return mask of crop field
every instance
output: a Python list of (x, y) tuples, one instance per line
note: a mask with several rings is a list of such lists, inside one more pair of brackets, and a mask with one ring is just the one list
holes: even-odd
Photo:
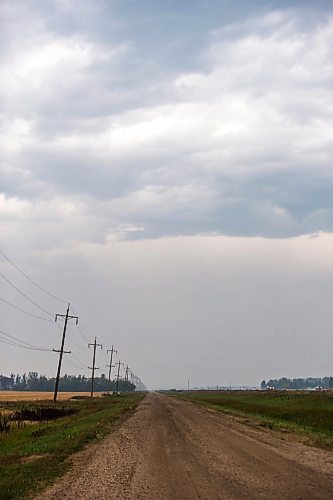
[[(0, 402), (0, 500), (8, 499), (27, 498), (31, 492), (35, 493), (66, 471), (69, 467), (68, 458), (71, 454), (82, 449), (88, 442), (101, 440), (112, 428), (117, 419), (131, 414), (144, 395), (136, 393), (123, 394), (119, 396), (102, 397), (82, 399), (67, 399), (72, 396), (81, 393), (60, 393), (65, 399), (54, 403), (40, 397), (42, 393), (20, 393), (12, 392), (13, 397), (17, 400), (8, 399), (9, 393)], [(50, 393), (43, 393), (49, 397)], [(22, 395), (22, 400), (17, 399)]]
[(241, 415), (251, 415), (259, 419), (262, 425), (267, 427), (293, 431), (307, 435), (314, 444), (333, 449), (333, 391), (314, 392), (300, 391), (291, 392), (285, 391), (192, 391), (170, 393), (171, 395), (216, 409), (230, 413)]
[[(0, 404), (4, 401), (24, 401), (47, 400), (53, 400), (53, 392), (44, 392), (18, 391), (0, 391)], [(91, 394), (88, 392), (58, 392), (58, 400), (68, 400), (76, 396), (82, 396), (86, 397)], [(94, 397), (101, 396), (102, 393), (94, 393)]]

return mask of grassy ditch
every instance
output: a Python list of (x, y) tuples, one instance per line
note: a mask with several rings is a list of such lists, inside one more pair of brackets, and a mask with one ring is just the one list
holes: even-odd
[(69, 467), (68, 458), (71, 454), (81, 449), (90, 442), (102, 439), (111, 429), (113, 423), (121, 417), (131, 412), (143, 398), (145, 394), (137, 394), (133, 393), (90, 400), (72, 400), (67, 402), (63, 401), (55, 404), (48, 401), (24, 402), (6, 402), (0, 404), (0, 443), (0, 500), (28, 498), (49, 484), (58, 476), (64, 473)]
[(307, 436), (312, 444), (326, 448), (333, 449), (333, 392), (311, 392), (301, 391), (297, 392), (281, 391), (268, 392), (264, 391), (186, 391), (170, 393), (171, 395), (216, 409), (239, 415), (250, 415), (255, 417), (259, 420), (261, 425), (272, 428), (292, 431)]

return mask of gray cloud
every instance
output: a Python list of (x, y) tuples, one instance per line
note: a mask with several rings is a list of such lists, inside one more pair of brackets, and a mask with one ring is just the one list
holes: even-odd
[[(277, 305), (286, 292), (288, 279), (294, 279), (295, 287), (302, 296), (303, 287), (322, 274), (317, 249), (296, 278), (288, 266), (289, 259), (309, 248), (304, 234), (327, 232), (315, 239), (316, 249), (331, 248), (333, 183), (332, 174), (333, 113), (332, 100), (333, 61), (332, 54), (333, 27), (331, 2), (280, 1), (234, 2), (217, 0), (188, 2), (58, 0), (50, 3), (35, 0), (2, 2), (1, 95), (4, 104), (1, 111), (0, 219), (2, 243), (33, 275), (61, 290), (64, 283), (69, 297), (78, 296), (81, 310), (88, 310), (88, 301), (97, 297), (108, 310), (110, 293), (115, 331), (125, 331), (116, 338), (131, 353), (131, 341), (146, 361), (144, 350), (129, 332), (136, 329), (158, 358), (170, 340), (176, 342), (182, 331), (195, 330), (192, 349), (193, 371), (205, 348), (201, 330), (207, 330), (211, 346), (222, 347), (219, 331), (233, 332), (222, 340), (233, 351), (244, 343), (251, 350), (244, 319), (232, 320), (245, 307), (245, 316), (251, 323), (251, 304), (256, 311), (257, 322), (252, 321), (249, 331), (263, 344), (269, 323), (270, 300), (275, 302), (274, 319), (279, 336), (286, 329), (292, 312)], [(304, 353), (315, 323), (297, 322), (284, 334), (298, 338), (300, 330), (306, 328)], [(279, 270), (271, 273), (262, 261), (267, 244), (272, 252), (283, 252), (268, 263)], [(279, 292), (269, 288), (280, 276), (279, 260), (287, 270)], [(242, 268), (243, 252), (262, 255)], [(232, 311), (224, 323), (220, 321), (219, 303)], [(246, 303), (252, 287), (243, 293), (243, 282), (252, 282), (254, 304)], [(284, 355), (272, 333), (268, 343)], [(230, 298), (219, 284), (221, 277), (227, 280)], [(27, 329), (42, 343), (44, 332)], [(168, 367), (164, 366), (159, 384), (168, 379)], [(101, 312), (100, 329), (111, 318)], [(324, 354), (318, 347), (314, 369)], [(317, 271), (304, 279), (309, 264)], [(8, 328), (24, 328), (24, 324), (8, 323)], [(180, 347), (184, 349), (190, 338), (186, 333)], [(252, 271), (260, 275), (265, 284), (253, 278)], [(82, 292), (88, 279), (92, 291)], [(279, 375), (277, 364), (269, 375)], [(239, 264), (244, 273), (233, 275)], [(309, 294), (303, 301), (313, 300), (315, 292)], [(330, 287), (324, 279), (317, 286)], [(158, 312), (148, 315), (149, 305)], [(322, 342), (328, 341), (322, 326)], [(197, 312), (203, 304), (202, 318)], [(230, 254), (223, 255), (224, 245)], [(153, 324), (147, 325), (147, 314)], [(212, 258), (212, 267), (205, 265)]]
[[(144, 7), (137, 21), (139, 42), (136, 46), (127, 26), (122, 37), (95, 36), (96, 25), (90, 33), (84, 19), (92, 14), (100, 22), (107, 7), (101, 2), (93, 13), (88, 3), (79, 13), (76, 26), (74, 22), (75, 2), (60, 2), (54, 5), (58, 13), (54, 21), (39, 8), (31, 13), (36, 32), (27, 27), (30, 43), (22, 45), (12, 43), (4, 64), (3, 92), (7, 102), (3, 116), (5, 164), (14, 165), (12, 184), (10, 169), (3, 169), (8, 192), (20, 197), (36, 197), (36, 186), (44, 186), (38, 197), (74, 196), (109, 214), (110, 222), (102, 231), (105, 237), (111, 224), (142, 224), (146, 230), (139, 233), (141, 237), (202, 233), (214, 231), (229, 234), (284, 236), (323, 229), (332, 230), (329, 218), (332, 183), (329, 171), (332, 137), (332, 109), (330, 105), (333, 71), (331, 52), (332, 25), (323, 9), (323, 18), (310, 28), (299, 27), (302, 19), (298, 11), (276, 11), (233, 24), (232, 30), (223, 25), (219, 31), (208, 16), (200, 32), (206, 42), (199, 48), (192, 36), (194, 60), (179, 49), (180, 66), (166, 61), (162, 70), (164, 53), (158, 55), (149, 37), (156, 36), (157, 45), (171, 48), (182, 38), (176, 23), (174, 39), (153, 30), (146, 38), (140, 30), (147, 31), (147, 24), (160, 23), (165, 13), (162, 9), (148, 15)], [(124, 23), (116, 1), (107, 12), (113, 24)], [(74, 31), (59, 30), (63, 18), (73, 23)], [(321, 193), (321, 185), (327, 195), (323, 198), (314, 192)], [(153, 49), (139, 55), (147, 45)], [(24, 172), (21, 183), (16, 171)], [(291, 180), (285, 193), (286, 178)], [(168, 15), (174, 20), (172, 8)]]

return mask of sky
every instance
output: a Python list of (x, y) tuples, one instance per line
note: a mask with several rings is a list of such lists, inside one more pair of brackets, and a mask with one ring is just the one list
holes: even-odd
[[(162, 3), (151, 0), (2, 0), (0, 10), (1, 37), (0, 50), (0, 249), (28, 276), (60, 300), (55, 299), (35, 286), (0, 254), (0, 272), (31, 300), (23, 296), (0, 275), (0, 330), (30, 344), (47, 349), (59, 349), (62, 325), (52, 321), (55, 313), (65, 314), (67, 300), (72, 304), (71, 314), (79, 316), (79, 330), (74, 324), (69, 327), (63, 371), (90, 375), (91, 352), (86, 345), (96, 337), (104, 349), (96, 354), (100, 373), (107, 372), (107, 349), (116, 346), (120, 357), (151, 388), (192, 387), (220, 385), (258, 385), (262, 379), (333, 375), (332, 349), (333, 245), (333, 6), (331, 0), (166, 0)], [(4, 343), (4, 332), (0, 337), (0, 373), (37, 371), (53, 377), (58, 355), (48, 351), (33, 351)], [(6, 302), (48, 321), (29, 316)]]

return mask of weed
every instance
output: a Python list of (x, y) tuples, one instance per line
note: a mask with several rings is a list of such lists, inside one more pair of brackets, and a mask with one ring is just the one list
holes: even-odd
[(4, 432), (7, 434), (10, 430), (11, 426), (10, 419), (8, 415), (4, 415), (0, 413), (0, 432)]

